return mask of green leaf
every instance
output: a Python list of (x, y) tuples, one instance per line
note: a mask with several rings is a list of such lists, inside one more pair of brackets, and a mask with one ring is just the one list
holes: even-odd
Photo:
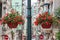
[(56, 35), (56, 39), (60, 40), (60, 33), (59, 31)]

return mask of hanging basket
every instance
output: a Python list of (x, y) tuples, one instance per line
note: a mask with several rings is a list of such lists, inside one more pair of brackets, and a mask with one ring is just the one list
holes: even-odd
[(47, 23), (43, 23), (41, 24), (42, 28), (51, 28), (51, 23), (45, 24)]
[(17, 28), (18, 24), (19, 23), (11, 23), (11, 22), (7, 24), (9, 27), (10, 28)]

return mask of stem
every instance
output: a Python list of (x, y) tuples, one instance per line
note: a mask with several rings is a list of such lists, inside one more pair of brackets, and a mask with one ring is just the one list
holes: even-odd
[(12, 40), (14, 39), (13, 36), (14, 38), (14, 33), (12, 29), (11, 33), (12, 37)]
[(12, 35), (12, 40), (13, 40), (13, 33)]

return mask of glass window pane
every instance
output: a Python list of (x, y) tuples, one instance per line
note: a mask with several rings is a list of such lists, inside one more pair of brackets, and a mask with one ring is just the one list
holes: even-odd
[(20, 13), (22, 13), (22, 0), (12, 0), (12, 8), (19, 12)]

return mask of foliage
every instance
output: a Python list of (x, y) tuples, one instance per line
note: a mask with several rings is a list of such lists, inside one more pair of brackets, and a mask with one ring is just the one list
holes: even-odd
[(49, 25), (55, 23), (59, 23), (57, 21), (57, 17), (51, 15), (47, 12), (46, 12), (42, 14), (40, 14), (38, 15), (35, 22), (33, 23), (36, 25), (42, 24), (47, 25)]
[(55, 8), (55, 15), (57, 18), (59, 24), (57, 25), (60, 25), (60, 8), (59, 6), (56, 10)]
[(60, 30), (56, 35), (57, 40), (60, 40)]
[(12, 36), (14, 33), (12, 30), (11, 32)]
[(22, 15), (19, 14), (19, 13), (12, 11), (10, 13), (6, 13), (2, 18), (2, 23), (4, 24), (13, 23), (24, 24), (24, 20), (22, 16)]
[(55, 16), (60, 17), (60, 7), (56, 9), (55, 12)]

